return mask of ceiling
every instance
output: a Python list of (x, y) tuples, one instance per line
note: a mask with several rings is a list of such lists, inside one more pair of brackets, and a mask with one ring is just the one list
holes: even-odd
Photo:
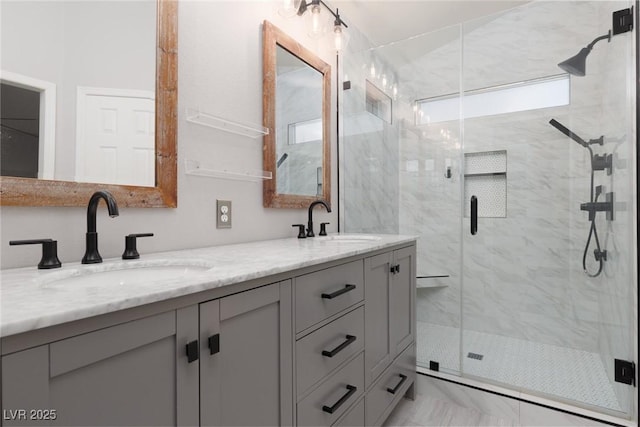
[(330, 3), (333, 8), (338, 8), (341, 16), (347, 24), (355, 26), (375, 45), (383, 45), (481, 17), (489, 15), (527, 3), (531, 1), (501, 0), (332, 0)]

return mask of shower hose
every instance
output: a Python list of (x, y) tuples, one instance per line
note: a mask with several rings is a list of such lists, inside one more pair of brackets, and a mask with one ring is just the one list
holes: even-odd
[[(596, 217), (595, 211), (592, 219), (587, 241), (584, 249), (582, 261), (583, 268), (586, 274), (590, 277), (596, 277), (600, 275), (603, 269), (604, 263), (604, 256), (600, 244), (597, 232), (596, 223), (595, 221)], [(595, 273), (590, 273), (586, 265), (587, 254), (593, 236), (597, 248), (594, 251), (594, 255), (599, 264), (598, 269)], [(592, 203), (596, 203), (601, 193), (601, 187), (598, 187), (597, 192), (594, 186), (594, 182), (593, 151), (591, 147), (587, 147), (590, 154), (591, 164), (590, 187), (590, 200)]]

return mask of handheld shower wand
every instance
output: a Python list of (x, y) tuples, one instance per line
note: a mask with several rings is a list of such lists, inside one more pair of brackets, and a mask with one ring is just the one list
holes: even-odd
[[(585, 272), (589, 277), (596, 277), (602, 273), (604, 263), (607, 259), (607, 251), (601, 249), (600, 242), (598, 237), (595, 219), (596, 213), (599, 209), (602, 203), (598, 204), (598, 199), (602, 192), (602, 186), (594, 187), (594, 171), (605, 169), (598, 163), (601, 157), (610, 159), (612, 157), (602, 156), (595, 156), (590, 145), (597, 144), (602, 146), (604, 137), (587, 141), (581, 138), (556, 120), (552, 119), (548, 122), (558, 130), (571, 139), (587, 149), (590, 155), (591, 170), (590, 175), (590, 202), (581, 205), (581, 210), (589, 210), (589, 219), (591, 223), (589, 233), (583, 254), (582, 265)], [(592, 274), (587, 268), (586, 262), (588, 250), (593, 236), (596, 246), (594, 253), (594, 258), (599, 264), (598, 271)], [(605, 203), (607, 212), (613, 210), (613, 206)]]

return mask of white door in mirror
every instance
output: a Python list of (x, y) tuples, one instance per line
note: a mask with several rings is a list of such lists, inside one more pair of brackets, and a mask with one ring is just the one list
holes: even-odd
[(154, 133), (155, 103), (153, 92), (130, 90), (91, 88), (80, 87), (78, 91), (76, 181), (146, 186), (155, 186), (155, 137)]

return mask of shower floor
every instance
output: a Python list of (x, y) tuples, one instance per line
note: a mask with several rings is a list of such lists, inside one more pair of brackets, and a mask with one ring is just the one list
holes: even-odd
[[(621, 410), (600, 358), (599, 354), (579, 350), (491, 334), (465, 330), (464, 335), (463, 361), (465, 374), (489, 379), (521, 389), (535, 391), (614, 410)], [(448, 327), (418, 321), (417, 326), (417, 361), (420, 366), (429, 367), (429, 361), (437, 361), (440, 365), (440, 371), (448, 373), (459, 374), (460, 328)], [(482, 355), (481, 359), (466, 357), (470, 353)]]

